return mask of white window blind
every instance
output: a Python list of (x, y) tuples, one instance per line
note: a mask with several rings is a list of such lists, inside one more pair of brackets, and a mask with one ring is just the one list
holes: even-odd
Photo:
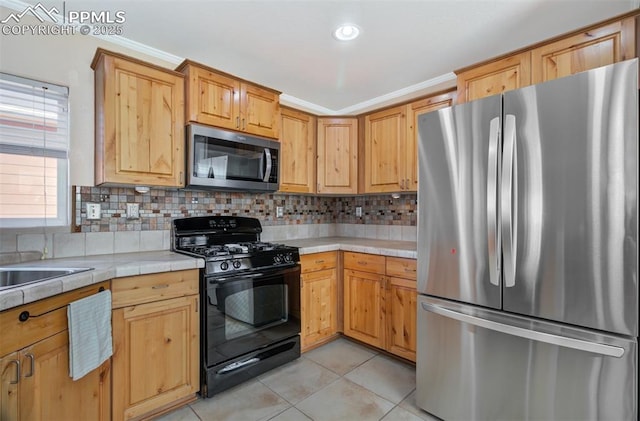
[(68, 155), (69, 135), (68, 88), (19, 77), (0, 72), (0, 227), (20, 227), (66, 225), (68, 220)]

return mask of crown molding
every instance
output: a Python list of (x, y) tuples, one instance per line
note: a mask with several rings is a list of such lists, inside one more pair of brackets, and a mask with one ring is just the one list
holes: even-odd
[[(355, 115), (401, 101), (447, 89), (455, 86), (456, 74), (448, 73), (365, 101), (338, 110), (334, 110), (284, 93), (279, 96), (281, 104), (319, 115)], [(121, 36), (107, 35), (91, 35), (95, 37), (126, 48), (176, 65), (182, 62), (185, 58), (167, 52)], [(17, 11), (22, 11), (33, 5), (20, 0), (0, 0), (0, 6)], [(63, 15), (54, 15), (59, 21), (64, 19)], [(636, 3), (640, 0), (629, 0)], [(51, 24), (56, 22), (47, 19)]]

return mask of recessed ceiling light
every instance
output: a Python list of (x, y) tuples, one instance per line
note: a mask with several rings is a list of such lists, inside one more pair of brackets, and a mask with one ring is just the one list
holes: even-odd
[(354, 39), (358, 37), (360, 30), (356, 25), (350, 24), (342, 24), (338, 28), (334, 30), (333, 35), (337, 40), (344, 41), (349, 41)]

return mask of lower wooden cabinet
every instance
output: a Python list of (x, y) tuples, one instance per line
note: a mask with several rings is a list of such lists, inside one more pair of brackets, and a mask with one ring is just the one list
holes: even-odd
[(159, 413), (194, 399), (199, 386), (199, 319), (198, 270), (192, 270), (114, 279), (113, 312), (112, 316), (114, 348), (113, 362), (113, 420), (134, 419)]
[(417, 305), (416, 276), (416, 260), (359, 253), (344, 252), (344, 334), (355, 339), (385, 350), (412, 361), (416, 359), (416, 331)]
[(384, 288), (385, 283), (384, 274), (380, 274), (344, 269), (344, 334), (371, 345), (380, 348), (384, 348), (385, 341)]
[[(0, 399), (0, 417), (1, 421), (30, 420), (52, 421), (57, 420), (109, 420), (111, 415), (110, 384), (111, 359), (105, 361), (101, 366), (74, 382), (69, 375), (69, 343), (66, 314), (66, 305), (71, 302), (98, 292), (99, 288), (109, 288), (109, 282), (104, 282), (93, 286), (87, 287), (5, 311), (0, 314), (0, 330), (2, 337), (0, 341)], [(27, 310), (32, 317), (21, 322), (18, 315)]]
[(306, 255), (301, 256), (301, 306), (302, 310), (301, 341), (301, 349), (304, 351), (323, 343), (337, 335), (338, 301), (337, 252), (326, 252)]

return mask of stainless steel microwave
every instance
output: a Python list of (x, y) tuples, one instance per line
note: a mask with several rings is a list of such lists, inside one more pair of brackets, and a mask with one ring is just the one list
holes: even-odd
[(279, 142), (263, 138), (228, 131), (216, 128), (191, 123), (187, 128), (187, 188), (198, 189), (247, 191), (276, 191), (279, 187), (279, 162), (280, 146)]

